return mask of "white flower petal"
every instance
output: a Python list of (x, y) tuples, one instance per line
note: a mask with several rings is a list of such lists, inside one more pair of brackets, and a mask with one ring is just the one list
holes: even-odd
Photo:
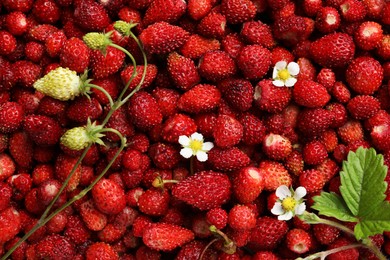
[(280, 202), (276, 202), (271, 210), (271, 213), (275, 215), (281, 215), (285, 213), (284, 209), (283, 208), (281, 203)]
[(206, 153), (203, 151), (198, 151), (196, 155), (197, 159), (201, 162), (203, 162), (207, 161), (208, 157), (207, 153)]
[(181, 149), (180, 153), (183, 157), (188, 159), (189, 158), (193, 155), (193, 153), (192, 149), (188, 148), (185, 148)]
[(281, 61), (279, 61), (276, 63), (274, 68), (278, 69), (279, 70), (285, 69), (287, 66), (287, 62), (283, 60)]
[(287, 197), (291, 197), (291, 192), (289, 188), (286, 185), (282, 185), (277, 188), (275, 193), (278, 198), (282, 200), (286, 198)]
[(290, 87), (294, 86), (297, 81), (297, 79), (293, 77), (288, 78), (285, 82), (285, 86)]
[(202, 150), (206, 152), (210, 150), (214, 147), (214, 144), (211, 142), (205, 142), (204, 144), (203, 142), (202, 149)]
[(306, 208), (306, 206), (304, 202), (302, 203), (301, 203), (297, 206), (296, 206), (295, 210), (295, 214), (298, 215), (302, 215), (304, 212)]
[(272, 77), (274, 79), (276, 79), (278, 75), (278, 71), (280, 71), (275, 67), (274, 66)]
[(278, 220), (286, 220), (284, 221), (290, 220), (293, 216), (293, 212), (289, 211), (284, 214), (279, 216), (278, 215)]
[(274, 86), (280, 87), (284, 87), (285, 85), (285, 83), (281, 80), (275, 80), (272, 82)]
[(178, 141), (180, 145), (181, 144), (183, 146), (189, 146), (190, 142), (190, 140), (187, 136), (183, 135), (181, 136), (180, 136)]
[(290, 62), (287, 67), (288, 72), (292, 75), (295, 76), (299, 74), (300, 69), (298, 64), (294, 62)]
[(307, 193), (306, 189), (303, 187), (301, 186), (297, 188), (294, 193), (294, 198), (295, 200), (299, 200), (303, 198)]
[(203, 141), (203, 135), (199, 133), (196, 132), (191, 135), (191, 139), (194, 140)]

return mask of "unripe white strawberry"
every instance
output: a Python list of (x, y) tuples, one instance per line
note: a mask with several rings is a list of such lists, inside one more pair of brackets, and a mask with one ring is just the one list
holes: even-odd
[(60, 140), (61, 144), (72, 150), (80, 150), (85, 148), (91, 143), (98, 143), (104, 145), (103, 141), (99, 138), (105, 136), (98, 131), (102, 129), (101, 125), (96, 126), (94, 122), (92, 125), (89, 119), (87, 126), (77, 127), (70, 129), (64, 133)]

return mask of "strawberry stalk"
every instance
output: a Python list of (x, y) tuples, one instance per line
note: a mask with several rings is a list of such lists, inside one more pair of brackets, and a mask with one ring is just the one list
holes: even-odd
[(313, 254), (304, 258), (298, 258), (295, 260), (311, 260), (318, 259), (318, 258), (322, 260), (326, 258), (328, 255), (342, 251), (362, 246), (359, 244), (352, 244), (350, 245), (342, 246), (334, 249), (323, 251)]
[(177, 183), (180, 181), (176, 180), (164, 180), (160, 177), (162, 176), (158, 176), (158, 178), (157, 176), (153, 182), (152, 181), (152, 186), (158, 188), (164, 189), (164, 184), (171, 183)]
[(213, 225), (212, 224), (209, 228), (209, 229), (212, 233), (218, 237), (222, 238), (224, 240), (223, 249), (222, 249), (225, 253), (230, 254), (234, 254), (236, 251), (236, 246), (234, 242), (224, 233)]

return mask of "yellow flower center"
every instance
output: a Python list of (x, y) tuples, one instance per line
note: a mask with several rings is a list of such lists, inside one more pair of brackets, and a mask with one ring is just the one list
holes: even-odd
[(289, 77), (290, 79), (290, 74), (288, 70), (286, 69), (281, 69), (283, 70), (279, 70), (278, 73), (278, 78), (284, 81), (286, 81)]
[(283, 209), (286, 211), (293, 211), (297, 203), (297, 202), (294, 198), (290, 197), (286, 197), (288, 198), (283, 199), (282, 204)]
[(202, 149), (203, 143), (202, 141), (196, 140), (192, 140), (190, 143), (190, 148), (195, 152), (196, 152)]

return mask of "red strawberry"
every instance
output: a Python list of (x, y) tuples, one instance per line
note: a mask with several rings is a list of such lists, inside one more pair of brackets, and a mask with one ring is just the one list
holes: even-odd
[(178, 112), (177, 103), (180, 96), (180, 95), (177, 90), (166, 88), (161, 88), (163, 87), (159, 88), (155, 88), (152, 92), (152, 95), (156, 100), (160, 108), (162, 114), (164, 118), (166, 118), (173, 115)]
[(220, 208), (213, 208), (206, 213), (206, 218), (207, 222), (219, 229), (223, 229), (227, 224), (228, 219), (228, 215), (226, 211), (224, 209)]
[(211, 10), (213, 5), (213, 1), (211, 0), (189, 0), (188, 3), (187, 11), (189, 16), (193, 19), (195, 20), (199, 20), (206, 16)]
[(299, 114), (298, 119), (298, 123), (297, 125), (299, 130), (303, 133), (311, 136), (320, 134), (326, 130), (331, 126), (333, 120), (333, 116), (331, 112), (325, 109), (321, 108), (313, 108), (309, 109), (302, 110)]
[(181, 158), (179, 151), (178, 151), (174, 145), (159, 142), (154, 144), (150, 146), (148, 153), (153, 162), (156, 166), (157, 167), (161, 169), (173, 169), (179, 162)]
[(39, 145), (52, 145), (56, 144), (59, 140), (63, 132), (61, 127), (58, 122), (53, 119), (52, 118), (40, 115), (29, 115), (25, 117), (23, 125), (24, 130), (26, 131), (34, 142)]
[(275, 254), (270, 251), (258, 251), (253, 255), (252, 260), (277, 260), (279, 259), (276, 254)]
[(277, 220), (277, 219), (266, 216), (258, 219), (255, 228), (251, 232), (249, 243), (250, 248), (256, 249), (256, 251), (263, 250), (272, 250), (277, 247), (277, 246), (281, 241), (287, 232), (288, 230), (288, 226), (286, 222)]
[(143, 130), (148, 130), (162, 122), (162, 115), (157, 103), (155, 99), (147, 92), (139, 91), (130, 98), (128, 105), (128, 112), (131, 119), (135, 126)]
[(141, 33), (139, 37), (144, 46), (145, 50), (152, 54), (165, 54), (175, 50), (176, 49), (181, 47), (185, 43), (189, 36), (188, 32), (177, 26), (171, 25), (165, 22), (158, 22), (153, 24), (148, 27)]
[(369, 118), (376, 114), (380, 109), (380, 102), (375, 98), (371, 96), (367, 95), (361, 95), (353, 98), (348, 102), (347, 107), (348, 110), (353, 119), (364, 120)]
[(167, 62), (167, 68), (170, 75), (172, 79), (178, 88), (183, 90), (187, 90), (200, 82), (200, 77), (196, 67), (194, 61), (189, 58), (182, 56), (175, 52), (169, 54)]
[[(157, 75), (158, 69), (156, 65), (152, 64), (148, 64), (146, 68), (146, 74), (143, 82), (141, 86), (141, 88), (145, 88), (151, 85), (155, 79)], [(134, 89), (140, 84), (144, 69), (144, 65), (137, 65), (136, 68), (136, 75), (133, 79), (129, 85), (129, 90), (133, 90)], [(122, 79), (123, 84), (127, 84), (131, 77), (134, 71), (134, 67), (133, 65), (129, 65), (123, 69), (120, 74)]]
[(119, 260), (119, 257), (116, 251), (108, 244), (101, 242), (98, 242), (91, 244), (86, 251), (85, 256), (87, 260), (99, 259), (104, 260)]
[(161, 133), (162, 140), (173, 143), (177, 143), (178, 141), (180, 136), (183, 135), (189, 136), (197, 130), (197, 126), (192, 118), (186, 115), (182, 114), (175, 114), (166, 120), (162, 126)]
[(326, 35), (319, 39), (315, 41), (311, 44), (310, 53), (314, 61), (324, 67), (335, 68), (344, 67), (353, 59), (355, 51), (355, 46), (352, 37), (347, 34), (341, 33), (334, 33)]
[(233, 146), (239, 143), (243, 135), (243, 127), (239, 121), (232, 117), (227, 115), (220, 115), (218, 117), (214, 127), (213, 138), (214, 136), (215, 143), (218, 147), (225, 148)]
[(75, 6), (74, 13), (74, 17), (77, 24), (82, 28), (88, 31), (103, 31), (110, 23), (110, 19), (106, 10), (102, 5), (97, 2), (90, 0), (80, 0)]
[(303, 157), (301, 153), (295, 150), (294, 149), (286, 159), (285, 158), (284, 164), (285, 168), (291, 173), (297, 176), (299, 176), (300, 175), (304, 168), (304, 164)]
[(271, 64), (271, 52), (267, 49), (259, 45), (247, 45), (241, 49), (237, 57), (237, 63), (238, 67), (241, 71), (243, 73), (244, 77), (250, 80), (258, 80), (262, 78), (267, 73), (269, 68)]
[(103, 230), (103, 229), (107, 224), (107, 216), (99, 211), (94, 204), (92, 200), (90, 200), (83, 202), (79, 207), (79, 211), (84, 223), (88, 228), (89, 229), (93, 231), (98, 231)]
[(199, 68), (199, 72), (202, 76), (208, 80), (213, 81), (218, 81), (228, 77), (233, 76), (236, 72), (236, 66), (234, 61), (226, 52), (217, 50), (219, 51), (210, 51), (204, 54), (201, 59), (198, 66)]
[(143, 24), (148, 25), (158, 22), (162, 22), (173, 23), (177, 21), (186, 11), (187, 5), (185, 1), (181, 0), (153, 0), (146, 11), (143, 20)]
[(76, 38), (71, 38), (66, 40), (63, 45), (61, 49), (60, 56), (60, 63), (62, 67), (67, 67), (71, 70), (73, 70), (79, 73), (83, 73), (87, 68), (89, 64), (90, 60), (90, 51), (86, 44), (80, 39)]
[[(350, 249), (339, 251), (335, 253), (329, 255), (326, 257), (330, 260), (346, 259), (347, 260), (358, 260), (359, 258), (359, 252), (357, 248), (350, 248)], [(351, 243), (347, 238), (341, 237), (332, 242), (328, 247), (329, 250), (337, 248), (344, 246), (351, 245), (352, 241)]]
[(318, 224), (314, 225), (313, 226), (313, 233), (317, 241), (321, 243), (321, 244), (328, 245), (332, 243), (338, 238), (340, 234), (340, 230), (334, 227), (324, 224)]
[(240, 33), (244, 40), (250, 44), (257, 44), (267, 48), (271, 48), (274, 47), (275, 43), (275, 39), (273, 37), (271, 29), (269, 25), (265, 24), (260, 21), (248, 21), (243, 24), (242, 29)]
[(292, 145), (289, 139), (277, 134), (269, 133), (271, 134), (266, 135), (264, 139), (263, 140), (263, 151), (267, 156), (268, 157), (273, 160), (282, 160), (286, 158), (292, 151)]
[(209, 151), (208, 156), (208, 161), (212, 168), (222, 171), (234, 171), (246, 166), (250, 163), (250, 158), (242, 151), (236, 147), (229, 148), (225, 149), (215, 147)]
[(98, 232), (98, 237), (100, 241), (108, 243), (112, 243), (116, 241), (117, 241), (123, 237), (126, 231), (126, 228), (109, 223), (104, 228), (104, 229)]
[(13, 35), (6, 31), (1, 30), (0, 33), (0, 54), (3, 55), (8, 55), (12, 53), (16, 50), (16, 43), (17, 45), (16, 39)]
[(92, 50), (90, 58), (90, 64), (93, 75), (95, 79), (103, 78), (115, 73), (120, 69), (125, 59), (125, 55), (122, 51), (110, 46), (106, 47), (106, 53), (103, 53), (99, 50)]
[(250, 20), (255, 17), (256, 13), (256, 7), (254, 3), (252, 1), (248, 0), (222, 0), (221, 5), (221, 10), (222, 14), (226, 16), (228, 23), (235, 24), (239, 24), (247, 21)]
[(323, 173), (319, 171), (314, 169), (309, 169), (311, 170), (306, 170), (301, 173), (299, 177), (299, 184), (305, 188), (306, 188), (307, 192), (309, 193), (313, 193), (317, 192), (321, 190), (325, 184), (325, 177)]
[(312, 238), (310, 234), (304, 230), (295, 228), (297, 229), (290, 229), (286, 235), (287, 247), (292, 251), (296, 253), (301, 254), (308, 252), (311, 248), (312, 244)]
[(10, 203), (13, 191), (11, 186), (8, 184), (4, 182), (1, 182), (0, 185), (0, 196), (1, 194), (0, 201), (0, 212), (4, 210), (10, 206)]
[(61, 11), (59, 7), (54, 0), (38, 0), (36, 2), (35, 0), (32, 10), (32, 12), (37, 20), (42, 23), (54, 24), (60, 19), (61, 15)]
[(313, 81), (307, 80), (300, 80), (294, 85), (293, 92), (293, 96), (296, 103), (303, 106), (308, 107), (321, 107), (328, 103), (330, 99), (330, 96), (324, 86)]
[(3, 6), (9, 11), (19, 11), (25, 13), (29, 11), (32, 7), (35, 1), (31, 0), (16, 1), (12, 0), (4, 0), (6, 1), (2, 2)]
[(25, 47), (25, 54), (27, 59), (35, 63), (39, 63), (42, 58), (44, 57), (45, 51), (45, 46), (42, 44), (37, 42), (31, 41), (33, 42), (28, 42)]
[(40, 78), (42, 70), (40, 66), (36, 64), (29, 61), (22, 60), (15, 62), (12, 66), (13, 71), (14, 69), (14, 74), (20, 84), (25, 87), (32, 87), (35, 81), (36, 81)]
[(68, 39), (67, 38), (63, 31), (59, 31), (52, 34), (46, 39), (45, 44), (46, 50), (48, 54), (52, 57), (56, 57), (60, 54), (62, 47), (66, 41)]
[(245, 45), (240, 36), (236, 33), (232, 33), (227, 35), (223, 38), (221, 45), (222, 43), (222, 50), (228, 53), (231, 57), (236, 58), (238, 55), (241, 49)]
[(113, 181), (109, 179), (101, 179), (92, 189), (92, 195), (94, 203), (97, 209), (102, 212), (106, 214), (111, 215), (117, 214), (125, 208), (126, 204), (125, 194), (123, 189), (117, 184)]
[(205, 138), (211, 138), (213, 133), (214, 127), (217, 117), (218, 116), (214, 113), (207, 113), (205, 114), (199, 114), (195, 115), (194, 119), (196, 124), (198, 128), (198, 132), (202, 134)]
[(142, 193), (138, 199), (138, 207), (141, 212), (150, 216), (161, 216), (165, 215), (169, 207), (170, 195), (166, 190), (162, 191), (153, 187), (149, 189)]
[(359, 94), (370, 95), (374, 93), (381, 85), (383, 78), (383, 69), (380, 63), (376, 59), (367, 56), (363, 56), (354, 59), (349, 65), (346, 71), (346, 80), (350, 88)]
[(376, 148), (382, 151), (389, 151), (390, 149), (390, 125), (388, 124), (382, 124), (384, 125), (379, 125), (374, 127), (370, 134), (372, 141)]
[(285, 167), (280, 163), (273, 161), (261, 161), (259, 165), (259, 169), (264, 179), (264, 189), (270, 191), (275, 191), (279, 186), (284, 185), (288, 186), (289, 187), (291, 185), (292, 181), (291, 177)]
[(85, 96), (81, 96), (71, 102), (70, 106), (67, 108), (66, 115), (70, 120), (81, 123), (86, 123), (88, 119), (88, 118), (92, 121), (96, 120), (97, 119), (102, 115), (103, 111), (103, 109), (101, 105), (96, 98), (89, 98)]
[(33, 158), (33, 154), (34, 150), (32, 141), (26, 133), (22, 132), (16, 132), (10, 136), (9, 145), (9, 151), (12, 157), (18, 165), (27, 168), (31, 167), (31, 165)]
[(349, 144), (354, 142), (363, 140), (364, 136), (363, 128), (361, 122), (356, 120), (349, 120), (342, 126), (338, 128), (337, 133), (342, 142), (346, 144)]
[(205, 16), (199, 23), (197, 26), (197, 32), (203, 36), (209, 38), (215, 38), (219, 39), (223, 37), (225, 35), (226, 31), (226, 20), (225, 16), (217, 12), (211, 12)]
[(21, 217), (19, 213), (15, 208), (11, 207), (8, 208), (0, 212), (0, 242), (3, 244), (8, 241), (15, 237), (19, 232), (21, 229)]
[(24, 111), (23, 107), (19, 104), (15, 102), (6, 102), (2, 104), (0, 104), (0, 132), (5, 133), (11, 133), (17, 130), (22, 124), (22, 122), (24, 118)]
[(8, 32), (15, 36), (19, 36), (24, 34), (28, 30), (27, 23), (26, 15), (23, 13), (19, 11), (14, 11), (16, 12), (11, 12), (6, 16), (5, 20), (5, 24), (7, 28)]
[(351, 95), (350, 91), (345, 84), (339, 81), (335, 82), (331, 90), (331, 93), (334, 98), (339, 102), (341, 103), (345, 103), (349, 101), (351, 97)]
[(194, 238), (194, 233), (191, 231), (182, 227), (170, 224), (162, 223), (156, 223), (148, 227), (143, 234), (142, 239), (146, 246), (150, 247), (151, 249), (165, 251), (169, 251), (181, 246), (193, 240)]
[(265, 136), (266, 128), (262, 120), (261, 120), (250, 113), (245, 113), (238, 119), (241, 124), (242, 124), (243, 128), (243, 133), (242, 142), (245, 144), (251, 145), (260, 144)]
[(5, 153), (1, 153), (3, 154), (0, 154), (0, 164), (2, 171), (0, 175), (0, 180), (5, 180), (12, 176), (14, 174), (15, 170), (15, 164), (11, 157)]
[(197, 59), (207, 52), (220, 49), (220, 43), (218, 40), (205, 38), (196, 34), (192, 34), (180, 49), (181, 52), (185, 57), (193, 59)]
[[(58, 180), (62, 181), (63, 183), (68, 176), (72, 170), (78, 159), (73, 157), (68, 156), (63, 154), (61, 154), (56, 158), (55, 167), (55, 174)], [(70, 180), (67, 186), (67, 191), (71, 191), (75, 189), (78, 185), (80, 180), (81, 174), (81, 166), (78, 166), (75, 171)]]
[(257, 198), (262, 191), (264, 187), (264, 178), (262, 172), (258, 168), (252, 167), (245, 167), (240, 169), (234, 177), (232, 182), (234, 195), (238, 200), (239, 202), (244, 204), (251, 203)]
[(308, 143), (304, 146), (302, 154), (303, 154), (303, 159), (306, 164), (311, 165), (318, 165), (324, 161), (328, 156), (328, 154), (325, 145), (323, 144), (319, 141), (315, 140)]
[(340, 6), (340, 11), (343, 18), (345, 20), (348, 22), (355, 22), (363, 20), (366, 14), (366, 8), (363, 2), (356, 0), (345, 0)]
[(229, 212), (228, 217), (228, 223), (231, 228), (235, 230), (249, 230), (255, 227), (256, 225), (256, 217), (253, 211), (250, 207), (243, 205), (236, 204)]
[(231, 184), (229, 178), (224, 174), (211, 171), (204, 171), (188, 177), (182, 181), (181, 181), (172, 188), (172, 195), (176, 198), (189, 204), (201, 210), (209, 210), (213, 208), (218, 207), (227, 202), (230, 197), (231, 191)]
[(31, 27), (29, 27), (28, 36), (32, 40), (44, 43), (46, 41), (47, 37), (53, 33), (58, 31), (59, 29), (56, 27), (52, 25), (48, 24), (41, 24)]
[(255, 104), (261, 109), (271, 113), (275, 113), (280, 112), (288, 105), (290, 101), (292, 96), (290, 88), (285, 88), (277, 87), (273, 85), (272, 80), (268, 79), (262, 80), (256, 85), (254, 95)]
[(76, 254), (75, 245), (70, 241), (66, 238), (60, 235), (56, 234), (52, 234), (47, 236), (35, 245), (35, 252), (38, 258), (44, 259), (47, 258), (73, 258)]
[(379, 46), (383, 39), (383, 31), (381, 25), (378, 23), (370, 21), (367, 21), (362, 23), (355, 32), (354, 35), (354, 39), (356, 44), (360, 49), (369, 51), (374, 49)]
[(228, 79), (222, 84), (226, 85), (226, 89), (223, 90), (225, 100), (234, 108), (240, 111), (246, 111), (250, 109), (252, 105), (253, 97), (254, 93), (254, 89), (252, 85), (249, 81), (242, 79)]
[[(287, 15), (283, 16), (279, 15), (281, 17), (275, 17), (275, 22), (273, 25), (273, 32), (274, 36), (277, 40), (281, 40), (285, 42), (285, 44), (292, 46), (307, 39), (310, 35), (314, 29), (314, 21), (306, 17), (298, 16), (291, 12), (291, 15)], [(280, 13), (288, 13), (288, 10), (281, 9)], [(288, 4), (284, 9), (289, 8)], [(291, 8), (294, 8), (293, 4)]]
[(179, 99), (177, 103), (177, 107), (181, 110), (188, 113), (201, 113), (210, 111), (218, 107), (221, 99), (221, 94), (219, 90), (215, 86), (206, 84), (200, 84), (195, 86), (183, 94)]
[(340, 16), (336, 8), (330, 7), (331, 6), (326, 6), (321, 8), (320, 8), (317, 14), (316, 15), (316, 27), (320, 32), (324, 34), (328, 34), (333, 32), (339, 28), (340, 24)]

